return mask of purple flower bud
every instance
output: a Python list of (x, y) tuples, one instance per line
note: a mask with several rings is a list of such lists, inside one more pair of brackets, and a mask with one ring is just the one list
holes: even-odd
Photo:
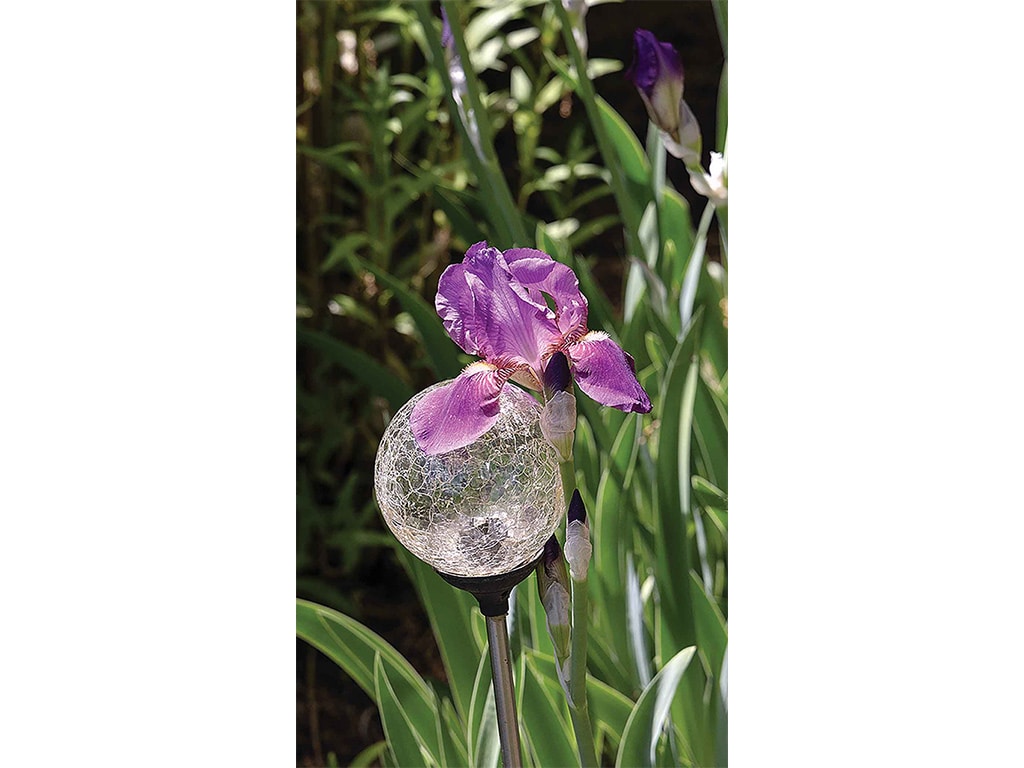
[(539, 595), (545, 610), (546, 622), (557, 660), (562, 664), (569, 656), (571, 636), (569, 578), (561, 548), (556, 537), (553, 534), (545, 544), (543, 556), (537, 567), (537, 579)]
[(569, 504), (564, 551), (571, 578), (575, 581), (586, 581), (589, 563), (592, 553), (592, 545), (590, 539), (590, 530), (586, 520), (586, 511), (578, 490), (574, 490), (573, 496)]
[(659, 83), (671, 82), (677, 84), (681, 94), (683, 83), (683, 70), (679, 54), (671, 44), (660, 42), (652, 32), (642, 29), (636, 29), (634, 36), (634, 60), (624, 75), (647, 97), (652, 97)]
[(586, 523), (586, 510), (578, 489), (574, 489), (573, 495), (569, 504), (568, 511), (568, 523), (577, 522)]
[(637, 29), (634, 36), (635, 53), (634, 60), (625, 74), (636, 87), (652, 122), (662, 131), (666, 147), (671, 154), (689, 163), (699, 163), (700, 147), (699, 127), (689, 108), (683, 100), (684, 82), (683, 67), (678, 53), (671, 44), (660, 42), (649, 30)]
[(552, 392), (556, 392), (569, 390), (572, 385), (572, 381), (571, 374), (567, 358), (561, 351), (554, 353), (548, 361), (543, 376), (543, 382), (546, 389)]

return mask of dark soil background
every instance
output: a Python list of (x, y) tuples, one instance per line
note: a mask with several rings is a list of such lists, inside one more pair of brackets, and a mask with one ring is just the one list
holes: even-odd
[[(636, 1), (602, 4), (590, 9), (587, 16), (590, 57), (621, 59), (627, 67), (633, 56), (632, 32), (637, 28), (649, 29), (664, 41), (671, 42), (681, 54), (686, 78), (686, 98), (701, 126), (704, 138), (704, 166), (716, 134), (716, 103), (725, 56), (721, 47), (711, 1), (654, 2)], [(358, 753), (384, 737), (375, 705), (351, 679), (332, 662), (302, 641), (297, 639), (297, 766), (326, 766), (332, 753), (338, 765), (348, 765)], [(365, 558), (363, 567), (346, 577), (339, 577), (333, 585), (351, 601), (353, 615), (394, 645), (426, 679), (445, 680), (445, 673), (428, 621), (402, 568), (387, 548)], [(636, 91), (620, 72), (602, 77), (595, 82), (598, 92), (624, 117), (643, 142), (648, 118)], [(692, 190), (681, 164), (670, 157), (666, 166), (669, 179), (690, 203), (696, 223), (705, 201)], [(612, 297), (621, 294), (621, 256), (610, 242), (606, 256), (608, 267), (598, 272)], [(714, 259), (718, 251), (717, 232), (711, 231), (708, 244), (709, 256)], [(503, 144), (499, 136), (498, 149), (514, 151), (514, 141)]]

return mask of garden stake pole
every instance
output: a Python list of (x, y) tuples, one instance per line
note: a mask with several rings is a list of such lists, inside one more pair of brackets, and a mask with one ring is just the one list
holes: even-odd
[(509, 611), (509, 597), (512, 589), (534, 572), (543, 555), (543, 550), (533, 560), (509, 572), (486, 577), (469, 577), (447, 574), (438, 570), (438, 575), (451, 585), (469, 592), (477, 599), (481, 613), (485, 617), (498, 731), (504, 768), (522, 768), (521, 744), (515, 700), (509, 639), (506, 621)]
[(499, 737), (504, 768), (521, 768), (521, 747), (513, 685), (510, 647), (505, 616), (486, 616), (486, 625), (493, 684), (493, 688)]

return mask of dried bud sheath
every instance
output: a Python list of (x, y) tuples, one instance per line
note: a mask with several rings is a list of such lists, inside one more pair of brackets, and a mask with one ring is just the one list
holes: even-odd
[(545, 610), (547, 628), (553, 644), (556, 658), (561, 665), (568, 658), (570, 650), (571, 630), (569, 580), (560, 545), (553, 534), (545, 545), (543, 557), (537, 567), (537, 581), (540, 598)]
[(586, 518), (586, 510), (578, 490), (575, 490), (569, 506), (566, 530), (565, 557), (569, 565), (569, 571), (573, 581), (585, 581), (587, 577), (589, 564), (593, 549), (590, 539), (590, 530)]

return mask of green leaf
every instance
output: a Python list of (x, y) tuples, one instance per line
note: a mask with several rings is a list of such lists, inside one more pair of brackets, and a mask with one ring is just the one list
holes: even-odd
[(457, 195), (438, 186), (435, 191), (435, 201), (447, 217), (455, 234), (465, 242), (467, 246), (481, 241), (490, 241), (487, 232), (480, 225), (485, 222), (471, 213)]
[(635, 665), (630, 664), (631, 650), (627, 633), (622, 631), (626, 621), (626, 599), (625, 552), (631, 549), (633, 518), (627, 510), (620, 483), (615, 477), (613, 467), (608, 465), (604, 471), (597, 490), (596, 507), (592, 516), (594, 557), (591, 581), (596, 581), (601, 600), (594, 601), (593, 607), (600, 617), (602, 626), (608, 627), (608, 645), (616, 664), (629, 681), (630, 687), (639, 687), (641, 683)]
[(694, 646), (679, 651), (654, 677), (639, 698), (631, 713), (623, 734), (615, 765), (620, 768), (630, 768), (655, 765), (656, 749), (677, 688), (695, 652)]
[[(594, 726), (603, 727), (616, 746), (620, 740), (625, 726), (633, 707), (633, 701), (615, 688), (591, 675), (587, 681), (587, 694), (588, 704)], [(535, 651), (528, 651), (531, 663), (538, 674), (548, 680), (553, 680), (560, 688), (553, 656)]]
[[(296, 634), (333, 660), (380, 706), (374, 668), (377, 658), (386, 670), (391, 689), (397, 693), (410, 717), (417, 723), (432, 722), (438, 716), (435, 696), (420, 676), (403, 656), (381, 637), (357, 621), (334, 610), (303, 600), (296, 600)], [(441, 753), (436, 732), (431, 724), (430, 732), (423, 737), (427, 747), (435, 757)]]
[(394, 292), (404, 310), (413, 318), (428, 354), (428, 358), (435, 373), (442, 379), (455, 378), (463, 367), (459, 360), (456, 346), (449, 337), (435, 309), (426, 302), (423, 297), (409, 289), (404, 283), (382, 269), (353, 255), (350, 260), (359, 267), (373, 274), (378, 281)]
[(725, 414), (719, 409), (706, 383), (701, 378), (697, 385), (694, 406), (694, 439), (702, 459), (705, 476), (726, 494), (728, 490), (728, 459), (727, 450), (728, 432)]
[(349, 764), (349, 768), (369, 768), (375, 761), (379, 760), (382, 755), (387, 749), (387, 742), (382, 740), (371, 745), (360, 752)]
[(715, 16), (723, 53), (727, 56), (728, 46), (728, 9), (727, 0), (712, 0), (712, 6)]
[(619, 336), (620, 326), (611, 303), (593, 276), (589, 263), (581, 256), (573, 256), (572, 265), (579, 280), (582, 291), (588, 300), (588, 319), (590, 327), (606, 331), (615, 336)]
[(702, 506), (722, 509), (726, 509), (728, 502), (727, 495), (720, 489), (704, 478), (698, 475), (694, 475), (691, 479), (691, 486), (698, 501)]
[(441, 701), (441, 717), (437, 722), (439, 741), (443, 751), (442, 756), (442, 766), (469, 765), (469, 759), (463, 726), (456, 713), (450, 699), (444, 697)]
[(578, 761), (572, 729), (563, 712), (565, 708), (558, 706), (542, 682), (529, 654), (525, 658), (525, 676), (516, 682), (522, 687), (522, 707), (519, 714), (528, 744), (534, 755), (538, 766), (572, 766)]
[(577, 420), (574, 450), (573, 450), (576, 472), (583, 475), (583, 483), (577, 483), (585, 488), (596, 488), (600, 479), (599, 455), (590, 421), (585, 416), (580, 415)]
[(637, 671), (637, 677), (641, 684), (645, 686), (651, 681), (650, 658), (644, 621), (644, 608), (640, 588), (639, 580), (631, 553), (626, 553), (626, 623), (629, 646), (633, 660), (633, 664)]
[(661, 203), (659, 207), (658, 226), (662, 249), (661, 259), (657, 270), (662, 280), (673, 296), (680, 289), (683, 277), (683, 271), (694, 244), (694, 235), (689, 205), (680, 193), (670, 187), (665, 187), (662, 191)]
[(695, 644), (696, 638), (688, 586), (690, 550), (687, 535), (687, 520), (690, 515), (690, 449), (693, 407), (698, 376), (698, 359), (694, 353), (699, 330), (695, 323), (675, 350), (668, 367), (658, 414), (660, 424), (657, 439), (657, 492), (655, 544), (656, 554), (656, 573), (663, 619), (663, 629), (671, 639), (668, 648), (673, 650)]
[(488, 650), (484, 649), (478, 658), (474, 684), (472, 690), (468, 715), (465, 719), (467, 723), (467, 739), (470, 765), (482, 768), (496, 768), (500, 757), (500, 742), (497, 728), (496, 711), (493, 694), (492, 677)]
[(690, 590), (694, 608), (694, 614), (699, 650), (707, 659), (713, 676), (717, 680), (720, 674), (727, 644), (727, 632), (725, 620), (718, 608), (707, 594), (702, 581), (692, 570), (689, 575)]
[(297, 342), (318, 351), (326, 358), (346, 369), (352, 376), (366, 386), (372, 394), (384, 397), (396, 411), (414, 395), (413, 391), (392, 372), (365, 353), (331, 337), (323, 333), (297, 326)]
[(471, 624), (473, 615), (478, 612), (477, 603), (469, 593), (455, 588), (442, 580), (432, 568), (413, 556), (400, 546), (395, 550), (414, 584), (431, 624), (446, 671), (456, 708), (464, 720), (468, 717), (481, 647), (476, 641)]
[(636, 227), (639, 223), (643, 210), (651, 199), (651, 171), (648, 159), (638, 139), (624, 119), (601, 97), (596, 97), (595, 101), (600, 114), (603, 126), (621, 165), (626, 183), (626, 199), (616, 198), (621, 208), (625, 205), (630, 211), (622, 211), (625, 220), (634, 222)]
[(431, 755), (424, 742), (419, 728), (425, 725), (430, 726), (430, 731), (434, 731), (432, 723), (414, 723), (403, 706), (391, 683), (379, 654), (374, 658), (374, 676), (376, 697), (387, 742), (397, 765), (402, 766), (441, 766), (439, 759)]
[(320, 267), (320, 272), (327, 272), (335, 266), (356, 255), (359, 249), (368, 245), (372, 245), (377, 242), (365, 232), (355, 232), (341, 238), (335, 242), (324, 261)]

